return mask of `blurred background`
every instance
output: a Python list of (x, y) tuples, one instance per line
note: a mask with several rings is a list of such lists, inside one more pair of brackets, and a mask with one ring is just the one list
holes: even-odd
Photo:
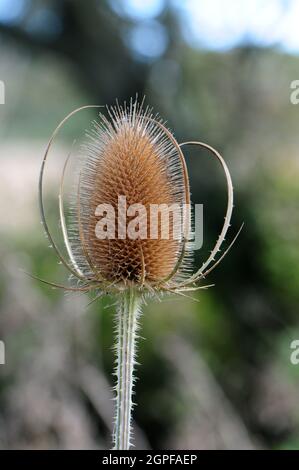
[[(291, 82), (299, 78), (299, 3), (292, 0), (89, 0), (0, 0), (0, 79), (5, 88), (0, 106), (0, 163), (1, 167), (0, 202), (0, 339), (6, 343), (6, 365), (0, 365), (0, 447), (6, 449), (89, 449), (110, 447), (113, 413), (112, 389), (113, 351), (113, 301), (109, 299), (87, 306), (90, 298), (55, 290), (24, 275), (23, 270), (54, 282), (67, 283), (67, 274), (57, 261), (42, 232), (37, 203), (37, 178), (44, 150), (51, 133), (63, 117), (76, 107), (86, 104), (114, 104), (116, 97), (121, 102), (138, 93), (165, 118), (179, 141), (197, 139), (209, 143), (223, 153), (232, 173), (236, 199), (232, 226), (226, 244), (244, 220), (245, 226), (231, 252), (206, 281), (216, 286), (197, 294), (198, 302), (183, 298), (173, 298), (161, 303), (149, 303), (142, 318), (137, 370), (135, 422), (135, 446), (144, 449), (299, 449), (299, 367), (290, 363), (291, 342), (299, 337), (299, 244), (299, 168), (298, 145), (299, 106), (290, 103)], [(191, 178), (193, 202), (204, 204), (204, 246), (196, 255), (196, 265), (200, 265), (216, 239), (223, 221), (226, 195), (220, 168), (207, 154), (193, 150), (186, 153)], [(66, 127), (54, 150), (53, 161), (60, 162), (65, 158), (73, 140), (82, 130), (82, 122), (75, 119)], [(57, 167), (48, 170), (47, 204), (57, 204)], [(96, 116), (92, 111), (87, 111), (84, 125)]]

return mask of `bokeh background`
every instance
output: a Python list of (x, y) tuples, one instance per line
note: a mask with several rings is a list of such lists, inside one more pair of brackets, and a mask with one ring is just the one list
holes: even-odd
[[(6, 365), (0, 365), (0, 447), (6, 449), (49, 449), (110, 448), (113, 412), (112, 389), (113, 351), (113, 301), (109, 299), (87, 306), (90, 299), (54, 290), (28, 277), (22, 270), (56, 282), (67, 282), (67, 274), (58, 263), (44, 236), (40, 223), (37, 200), (37, 181), (40, 164), (48, 138), (60, 120), (77, 106), (94, 103), (113, 104), (139, 94), (165, 118), (179, 140), (197, 139), (209, 143), (222, 152), (231, 170), (236, 198), (233, 221), (227, 244), (244, 221), (245, 227), (230, 253), (207, 280), (216, 286), (197, 295), (198, 302), (183, 298), (169, 299), (162, 303), (149, 303), (142, 318), (137, 372), (135, 422), (135, 447), (147, 449), (268, 449), (299, 448), (299, 365), (292, 365), (290, 343), (299, 337), (298, 287), (299, 277), (299, 169), (298, 146), (299, 106), (290, 103), (291, 82), (299, 78), (298, 2), (290, 0), (185, 0), (0, 0), (0, 78), (5, 86), (5, 104), (0, 104), (0, 160), (1, 170), (0, 199), (0, 338), (6, 345)], [(204, 203), (204, 247), (196, 255), (196, 266), (200, 264), (213, 245), (223, 221), (226, 194), (220, 168), (203, 152), (186, 152), (191, 177), (193, 202)], [(52, 169), (48, 171), (47, 204), (57, 204), (57, 166), (66, 156), (72, 142), (84, 125), (74, 119), (59, 140), (54, 152)], [(85, 124), (96, 116), (90, 110), (84, 118)]]

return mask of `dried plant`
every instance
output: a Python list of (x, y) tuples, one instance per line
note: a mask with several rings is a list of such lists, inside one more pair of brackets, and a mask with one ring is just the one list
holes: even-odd
[[(106, 294), (114, 294), (117, 299), (116, 334), (116, 405), (115, 424), (113, 440), (115, 449), (129, 449), (132, 438), (131, 427), (132, 401), (138, 320), (142, 306), (147, 297), (160, 297), (166, 294), (187, 295), (204, 287), (198, 284), (223, 258), (232, 244), (228, 248), (216, 262), (214, 257), (220, 249), (230, 224), (233, 205), (233, 189), (229, 171), (221, 155), (209, 145), (199, 142), (187, 142), (179, 144), (158, 116), (153, 116), (152, 111), (132, 100), (129, 105), (106, 108), (107, 116), (101, 113), (87, 137), (80, 161), (75, 193), (72, 204), (72, 222), (67, 225), (64, 212), (63, 189), (66, 169), (70, 156), (66, 160), (60, 181), (59, 205), (60, 219), (68, 260), (61, 253), (51, 234), (46, 220), (43, 202), (43, 180), (46, 161), (55, 136), (68, 119), (83, 109), (96, 106), (85, 106), (70, 113), (59, 125), (54, 132), (47, 147), (42, 165), (39, 184), (41, 217), (47, 236), (58, 257), (76, 281), (76, 285), (64, 286), (45, 281), (54, 287), (72, 291), (96, 292), (95, 300)], [(195, 273), (190, 273), (192, 257), (189, 178), (182, 149), (183, 145), (195, 145), (209, 150), (219, 161), (225, 173), (228, 195), (226, 214), (222, 231), (209, 257)], [(161, 217), (158, 221), (158, 235), (154, 237), (147, 236), (151, 229), (148, 216), (151, 205), (158, 205), (164, 210), (161, 204), (168, 207), (176, 203), (182, 210), (183, 223), (172, 229), (172, 235), (166, 239), (161, 235)], [(96, 230), (99, 219), (98, 207), (112, 207), (117, 220), (114, 238), (98, 238)], [(129, 224), (119, 210), (119, 198), (124, 196), (131, 207), (135, 204), (142, 204), (146, 211), (135, 222), (135, 237), (124, 237)], [(107, 231), (111, 217), (107, 208), (105, 223)], [(141, 236), (139, 230), (142, 223), (146, 230), (146, 237)]]

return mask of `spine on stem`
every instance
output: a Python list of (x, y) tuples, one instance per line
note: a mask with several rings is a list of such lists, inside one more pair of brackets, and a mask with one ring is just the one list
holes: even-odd
[(113, 441), (115, 450), (128, 450), (131, 444), (132, 432), (131, 425), (132, 417), (131, 419), (133, 405), (132, 398), (134, 383), (134, 372), (138, 323), (140, 311), (141, 300), (135, 288), (130, 288), (121, 294), (120, 300), (117, 311), (117, 320), (116, 329), (117, 333), (116, 350), (116, 369), (115, 373), (117, 381), (116, 386), (116, 406), (115, 421)]

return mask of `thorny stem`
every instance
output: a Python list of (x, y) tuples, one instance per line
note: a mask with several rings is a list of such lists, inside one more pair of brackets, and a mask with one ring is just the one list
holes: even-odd
[(138, 325), (138, 319), (140, 312), (140, 297), (134, 288), (130, 288), (121, 295), (117, 313), (117, 332), (116, 355), (116, 375), (117, 379), (116, 390), (116, 411), (114, 433), (113, 439), (115, 450), (128, 450), (131, 443), (131, 416), (133, 404), (132, 397), (134, 382), (134, 371), (136, 347), (136, 336)]

